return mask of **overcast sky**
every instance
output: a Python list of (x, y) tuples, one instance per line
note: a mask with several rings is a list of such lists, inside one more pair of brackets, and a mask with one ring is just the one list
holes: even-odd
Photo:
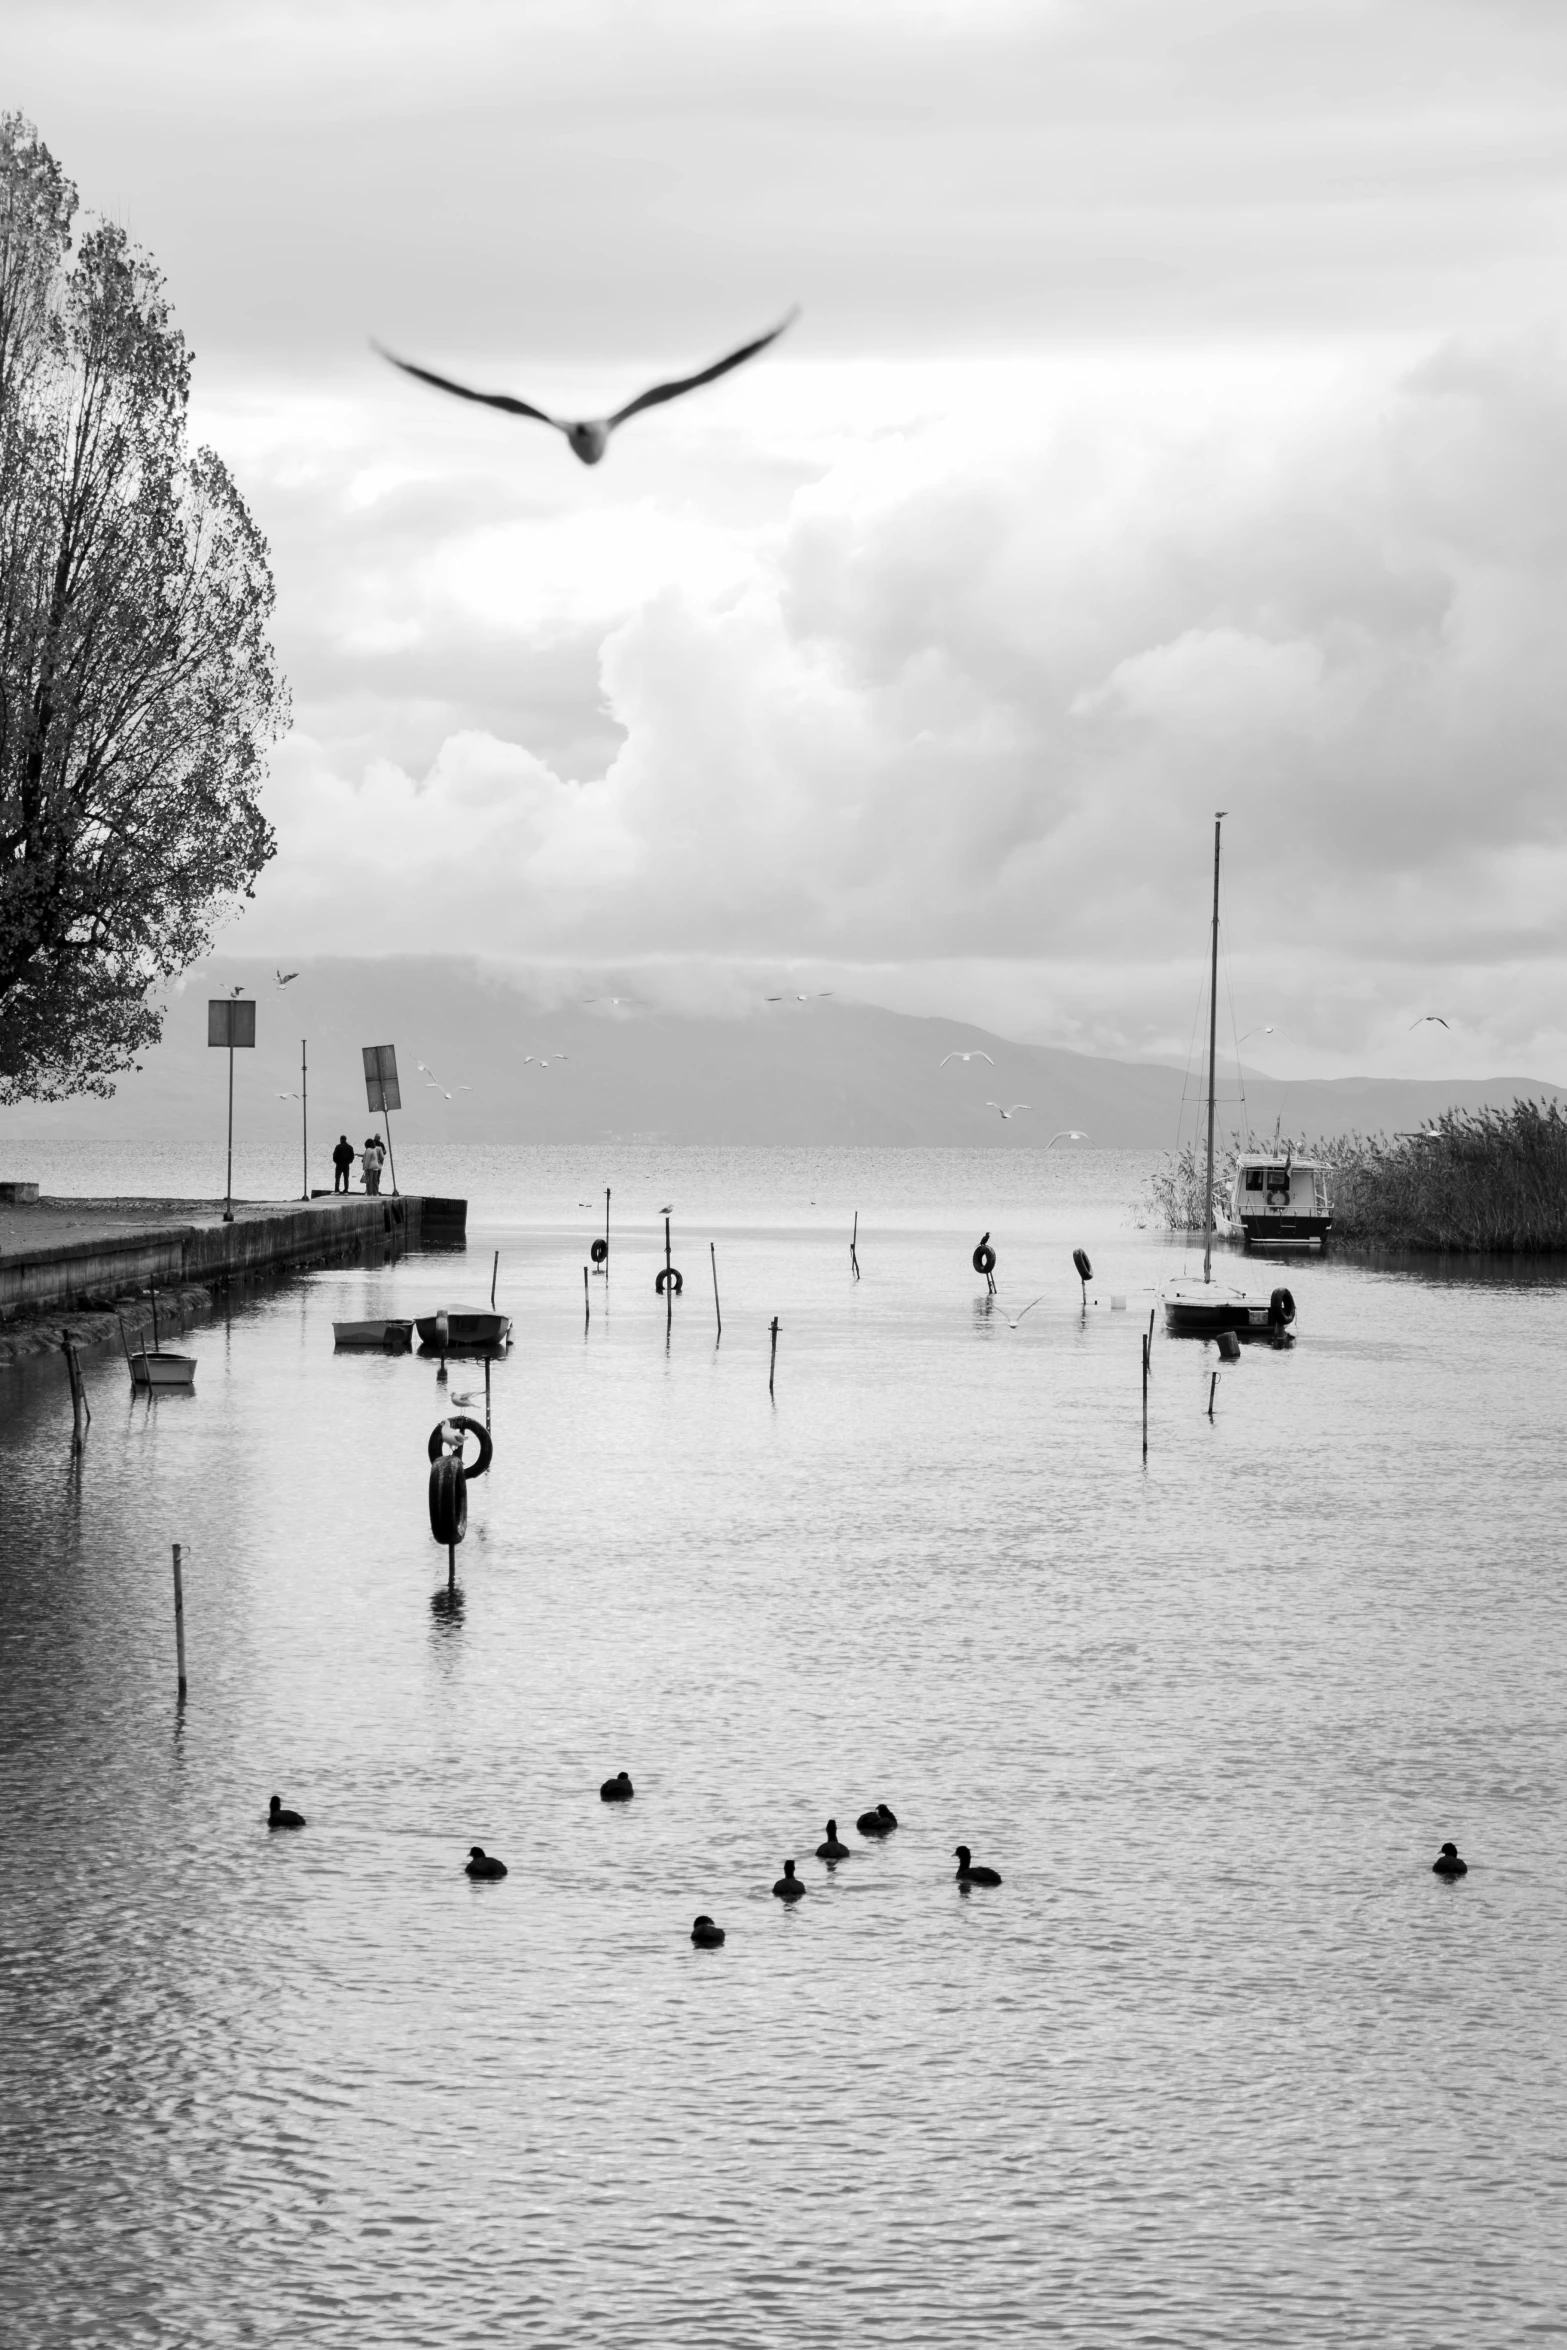
[[(196, 357), (196, 427), (226, 455), (272, 544), (296, 726), (267, 787), (281, 854), (225, 943), (245, 954), (465, 948), (537, 968), (543, 985), (620, 973), (673, 1002), (743, 1008), (787, 969), (874, 1001), (977, 1018), (1008, 1032), (1110, 1052), (1186, 1051), (1202, 978), (1213, 809), (1227, 807), (1226, 928), (1237, 1030), (1274, 1026), (1246, 1055), (1288, 1073), (1567, 1074), (1567, 674), (1566, 9), (1559, 0), (686, 0), (455, 0), (376, 6), (8, 0), (1, 100), (30, 114), (82, 191), (156, 255)], [(773, 323), (797, 300), (804, 315), (777, 350), (714, 389), (634, 421), (590, 472), (546, 429), (440, 398), (373, 358), (371, 333), (436, 367), (588, 415)]]

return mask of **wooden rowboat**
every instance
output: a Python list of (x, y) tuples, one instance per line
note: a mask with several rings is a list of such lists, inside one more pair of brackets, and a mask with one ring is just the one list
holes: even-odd
[(132, 1351), (129, 1359), (133, 1385), (153, 1389), (193, 1389), (196, 1367), (196, 1358), (161, 1349)]
[(335, 1347), (342, 1349), (378, 1349), (396, 1351), (407, 1349), (412, 1343), (413, 1323), (411, 1319), (373, 1319), (358, 1321), (333, 1321)]

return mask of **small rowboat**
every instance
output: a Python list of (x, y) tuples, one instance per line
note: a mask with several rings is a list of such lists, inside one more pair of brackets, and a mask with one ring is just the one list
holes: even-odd
[(196, 1358), (161, 1349), (134, 1351), (129, 1358), (133, 1385), (153, 1389), (193, 1389), (196, 1367)]
[(401, 1351), (411, 1347), (413, 1324), (412, 1319), (376, 1319), (359, 1321), (333, 1321), (335, 1347), (339, 1349), (374, 1349)]
[(436, 1314), (419, 1318), (416, 1325), (422, 1345), (440, 1352), (449, 1352), (505, 1346), (511, 1336), (511, 1317), (490, 1308), (450, 1308)]
[(158, 1324), (156, 1291), (150, 1293), (153, 1313), (154, 1345), (149, 1351), (143, 1341), (135, 1351), (131, 1349), (126, 1339), (123, 1319), (118, 1317), (122, 1343), (134, 1386), (150, 1389), (193, 1390), (196, 1367), (196, 1358), (162, 1348)]

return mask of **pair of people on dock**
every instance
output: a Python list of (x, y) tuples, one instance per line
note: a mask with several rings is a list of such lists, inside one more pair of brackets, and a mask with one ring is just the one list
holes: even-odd
[(367, 1138), (362, 1153), (356, 1154), (344, 1133), (331, 1154), (335, 1172), (334, 1193), (347, 1193), (350, 1188), (350, 1172), (356, 1156), (361, 1157), (366, 1194), (378, 1195), (381, 1171), (386, 1157), (384, 1145), (373, 1135)]

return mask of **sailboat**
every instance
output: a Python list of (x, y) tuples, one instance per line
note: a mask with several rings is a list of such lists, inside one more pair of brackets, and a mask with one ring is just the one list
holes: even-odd
[(1172, 1336), (1216, 1337), (1225, 1332), (1268, 1336), (1283, 1342), (1296, 1310), (1289, 1290), (1276, 1287), (1267, 1303), (1213, 1280), (1214, 1173), (1218, 935), (1222, 822), (1227, 810), (1215, 815), (1209, 1024), (1203, 1267), (1201, 1282), (1181, 1278), (1167, 1285), (1163, 1297), (1167, 1332)]

